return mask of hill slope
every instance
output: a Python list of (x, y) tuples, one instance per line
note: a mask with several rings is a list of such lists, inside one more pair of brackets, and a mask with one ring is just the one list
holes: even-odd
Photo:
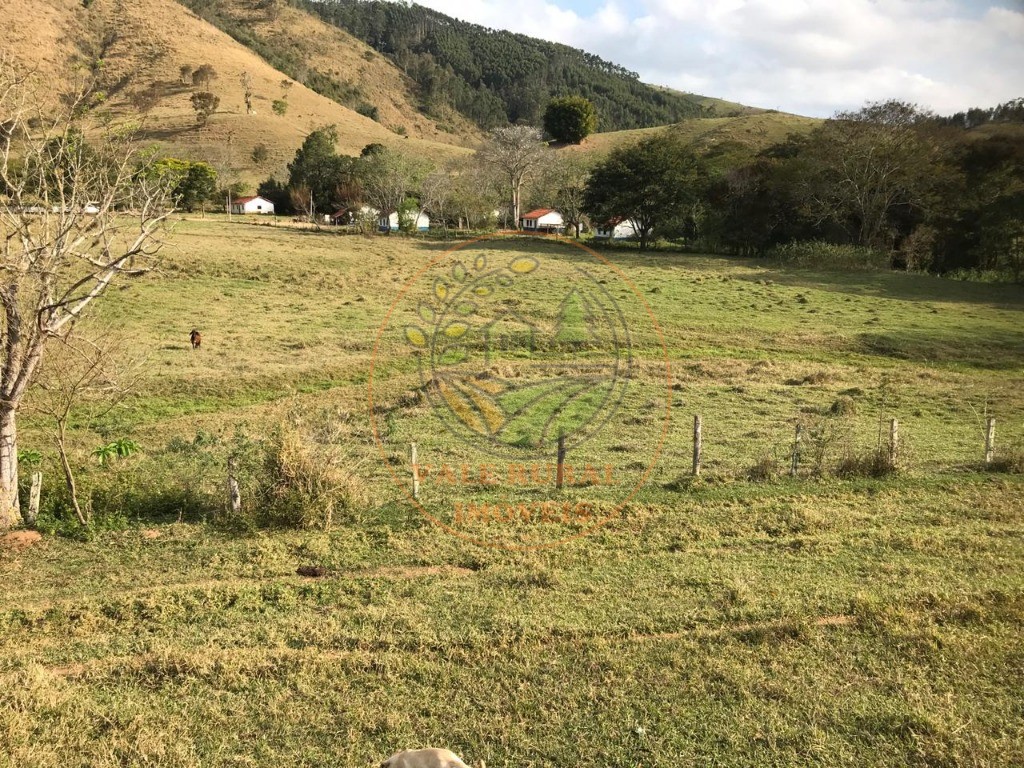
[[(484, 28), (417, 5), (376, 0), (333, 0), (329, 2), (295, 0), (302, 8), (354, 34), (394, 60), (418, 83), (425, 106), (432, 112), (454, 108), (483, 128), (518, 122), (538, 124), (549, 98), (573, 94), (585, 96), (597, 105), (600, 129), (605, 131), (657, 126), (704, 114), (699, 97), (641, 83), (637, 74), (585, 51), (507, 31)], [(212, 6), (224, 0), (189, 0), (193, 5)]]
[(178, 0), (203, 18), (255, 52), (292, 79), (352, 109), (367, 113), (390, 130), (405, 131), (416, 137), (456, 144), (475, 141), (479, 136), (479, 130), (453, 110), (441, 115), (443, 127), (419, 110), (415, 83), (389, 60), (339, 27), (325, 23), (314, 15), (282, 3), (268, 3), (264, 0), (234, 0), (227, 2), (204, 0)]
[(732, 117), (687, 119), (666, 127), (600, 133), (590, 136), (582, 145), (562, 147), (561, 151), (602, 155), (621, 145), (631, 143), (662, 130), (671, 130), (692, 145), (715, 166), (725, 167), (745, 160), (771, 145), (782, 141), (791, 133), (807, 133), (822, 122), (818, 119), (771, 111), (761, 111)]
[[(250, 183), (271, 173), (280, 173), (308, 132), (331, 122), (339, 129), (339, 151), (356, 155), (367, 143), (378, 142), (437, 157), (449, 156), (467, 151), (448, 143), (432, 141), (440, 132), (425, 122), (407, 121), (408, 139), (398, 135), (377, 122), (295, 82), (287, 91), (288, 112), (281, 117), (271, 110), (272, 101), (283, 96), (282, 80), (290, 79), (250, 50), (173, 0), (95, 0), (86, 9), (76, 0), (9, 0), (0, 19), (0, 47), (8, 50), (17, 64), (34, 69), (43, 82), (63, 84), (47, 93), (53, 100), (92, 70), (98, 73), (107, 100), (103, 108), (115, 117), (136, 116), (143, 112), (144, 137), (178, 154), (211, 160), (226, 180), (240, 179)], [(218, 75), (207, 88), (220, 98), (219, 109), (207, 125), (198, 129), (190, 100), (193, 87), (182, 82), (180, 67), (210, 64)], [(252, 81), (254, 114), (246, 114), (241, 77), (246, 72)], [(257, 167), (248, 156), (259, 143), (269, 149), (269, 159)], [(139, 107), (139, 94), (153, 93), (152, 103)], [(401, 107), (391, 103), (392, 114), (403, 115)]]

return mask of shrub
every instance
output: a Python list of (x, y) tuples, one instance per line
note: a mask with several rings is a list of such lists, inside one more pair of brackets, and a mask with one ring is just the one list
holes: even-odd
[(746, 474), (748, 479), (754, 481), (771, 481), (777, 479), (781, 474), (782, 468), (776, 456), (771, 453), (766, 453), (757, 462), (748, 469)]
[[(339, 447), (331, 434), (314, 435), (293, 418), (280, 426), (257, 450), (262, 454), (258, 472), (254, 478), (250, 507), (246, 521), (258, 526), (267, 526), (328, 529), (339, 515), (346, 513), (350, 516), (370, 501), (368, 489), (356, 472), (361, 464)], [(243, 483), (243, 498), (246, 490)]]
[(1019, 442), (1010, 446), (1007, 450), (998, 452), (991, 463), (987, 467), (988, 471), (1011, 474), (1024, 474), (1024, 443)]
[(854, 271), (859, 270), (883, 270), (891, 268), (888, 254), (865, 247), (850, 245), (840, 245), (819, 241), (799, 241), (777, 246), (768, 252), (768, 256), (784, 264), (801, 267), (819, 268)]
[(379, 109), (375, 106), (366, 102), (361, 102), (358, 106), (356, 110), (359, 114), (369, 118), (375, 121), (379, 122)]
[(272, 103), (272, 111), (279, 116), (284, 116), (287, 112), (289, 106), (287, 101), (283, 99), (275, 99)]
[(891, 461), (887, 447), (881, 447), (876, 449), (858, 451), (848, 450), (840, 460), (835, 471), (836, 475), (843, 478), (866, 477), (881, 478), (897, 472), (897, 466)]

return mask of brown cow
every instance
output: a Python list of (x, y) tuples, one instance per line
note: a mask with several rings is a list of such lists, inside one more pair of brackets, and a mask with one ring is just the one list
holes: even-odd
[(193, 329), (190, 334), (190, 339), (193, 350), (200, 348), (202, 340), (202, 335), (197, 329)]

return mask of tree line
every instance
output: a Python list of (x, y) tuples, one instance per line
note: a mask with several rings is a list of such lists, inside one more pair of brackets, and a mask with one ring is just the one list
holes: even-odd
[(835, 115), (807, 134), (794, 134), (727, 168), (716, 165), (670, 126), (600, 158), (551, 148), (538, 128), (511, 125), (495, 129), (476, 156), (440, 167), (381, 145), (369, 145), (358, 158), (337, 155), (333, 128), (315, 130), (296, 153), (286, 180), (268, 179), (258, 190), (284, 210), (306, 211), (311, 200), (316, 214), (370, 207), (383, 213), (419, 206), (441, 227), (479, 226), (500, 210), (500, 224), (516, 226), (523, 210), (536, 207), (558, 208), (570, 230), (577, 233), (613, 221), (629, 220), (642, 249), (658, 238), (692, 250), (750, 256), (780, 253), (791, 243), (816, 243), (831, 247), (821, 253), (861, 253), (867, 262), (897, 268), (943, 272), (964, 269), (998, 271), (1020, 279), (1024, 274), (1024, 138), (1010, 131), (978, 135), (943, 123), (930, 113), (906, 102), (890, 101)]

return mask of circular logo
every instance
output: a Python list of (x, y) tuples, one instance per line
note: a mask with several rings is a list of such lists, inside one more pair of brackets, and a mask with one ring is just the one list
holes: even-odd
[(639, 291), (620, 269), (596, 252), (574, 242), (552, 238), (492, 236), (460, 244), (431, 259), (399, 292), (378, 333), (369, 385), (374, 436), (393, 478), (428, 519), (478, 543), (517, 548), (543, 546), (576, 537), (611, 519), (647, 480), (667, 431), (670, 402), (667, 354), (656, 320)]

